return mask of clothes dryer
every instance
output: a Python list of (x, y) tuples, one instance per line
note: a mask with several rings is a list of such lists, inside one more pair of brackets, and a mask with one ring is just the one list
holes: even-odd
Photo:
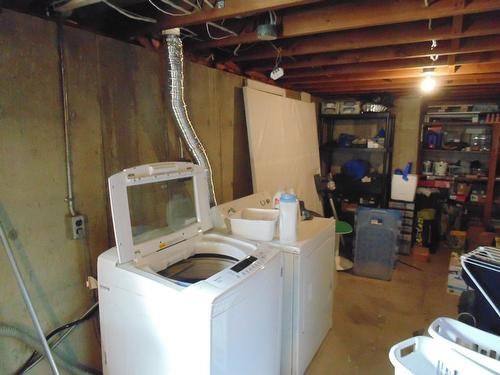
[[(297, 242), (289, 244), (281, 244), (277, 238), (268, 244), (273, 247), (280, 249), (283, 253), (283, 300), (281, 370), (281, 375), (303, 375), (332, 325), (334, 274), (335, 266), (334, 257), (335, 235), (335, 219), (315, 217), (311, 220), (299, 221)], [(227, 216), (246, 208), (272, 208), (272, 199), (268, 193), (258, 193), (217, 206), (217, 211), (212, 210), (213, 220), (221, 232), (229, 230)]]

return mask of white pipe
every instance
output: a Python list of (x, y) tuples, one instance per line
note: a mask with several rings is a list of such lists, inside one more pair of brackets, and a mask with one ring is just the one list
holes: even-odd
[(6, 235), (2, 222), (0, 220), (0, 237), (4, 247), (11, 266), (23, 298), (34, 325), (43, 349), (48, 360), (51, 370), (54, 375), (59, 375), (59, 372), (46, 339), (35, 311), (23, 279), (21, 275), (11, 248)]

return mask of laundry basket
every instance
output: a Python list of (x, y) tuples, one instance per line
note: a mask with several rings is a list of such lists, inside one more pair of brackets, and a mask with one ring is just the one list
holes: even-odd
[(473, 327), (453, 319), (441, 317), (433, 322), (428, 329), (429, 335), (439, 342), (447, 346), (479, 364), (495, 372), (500, 374), (500, 337)]
[(394, 367), (396, 375), (452, 375), (491, 375), (495, 373), (483, 367), (461, 355), (448, 347), (431, 338), (420, 336), (416, 336), (403, 341), (395, 345), (390, 349), (389, 356), (390, 360)]

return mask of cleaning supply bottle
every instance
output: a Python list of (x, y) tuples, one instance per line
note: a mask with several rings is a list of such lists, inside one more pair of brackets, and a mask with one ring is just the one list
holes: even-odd
[(280, 241), (282, 243), (289, 243), (297, 241), (297, 231), (298, 209), (298, 201), (296, 196), (292, 194), (281, 194), (280, 199), (280, 203), (279, 207), (280, 213), (279, 219)]
[(274, 209), (279, 209), (280, 203), (280, 196), (285, 193), (284, 190), (285, 189), (280, 189), (274, 194), (273, 198), (273, 202), (272, 204)]

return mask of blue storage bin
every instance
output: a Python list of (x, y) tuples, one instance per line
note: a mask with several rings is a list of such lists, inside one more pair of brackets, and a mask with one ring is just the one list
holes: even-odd
[(391, 209), (377, 209), (362, 207), (356, 211), (354, 251), (354, 265), (353, 270), (356, 275), (385, 280), (391, 279), (397, 255), (402, 216), (400, 211)]

